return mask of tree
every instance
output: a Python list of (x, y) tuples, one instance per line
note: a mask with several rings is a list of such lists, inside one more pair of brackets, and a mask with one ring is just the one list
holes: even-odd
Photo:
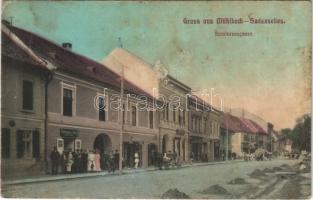
[(295, 127), (293, 129), (289, 135), (290, 138), (293, 142), (293, 149), (297, 149), (301, 151), (302, 150), (311, 151), (311, 116), (308, 114), (306, 114), (302, 116), (303, 117), (297, 119)]

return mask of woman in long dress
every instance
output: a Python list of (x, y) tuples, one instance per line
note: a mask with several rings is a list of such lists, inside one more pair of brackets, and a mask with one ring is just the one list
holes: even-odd
[(90, 171), (94, 171), (95, 167), (95, 153), (94, 155), (93, 151), (90, 151), (88, 155), (88, 165), (87, 170)]
[(135, 161), (135, 169), (139, 168), (138, 167), (139, 161), (139, 154), (136, 152), (134, 156), (135, 158), (134, 163)]
[(101, 158), (100, 154), (98, 150), (96, 150), (95, 155), (95, 171), (100, 172), (101, 171), (101, 167), (100, 162)]
[(71, 151), (69, 151), (67, 159), (67, 163), (66, 168), (67, 173), (71, 173), (71, 170), (73, 162), (73, 156)]

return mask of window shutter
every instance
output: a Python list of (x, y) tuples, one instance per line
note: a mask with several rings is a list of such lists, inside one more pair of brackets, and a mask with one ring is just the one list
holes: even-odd
[(17, 143), (17, 149), (16, 147), (17, 151), (16, 151), (17, 153), (17, 158), (22, 158), (23, 156), (24, 149), (23, 140), (23, 131), (19, 130), (17, 132), (17, 141), (16, 145)]
[(1, 139), (1, 146), (2, 154), (2, 158), (9, 158), (10, 156), (10, 129), (6, 128), (2, 128)]
[(40, 156), (40, 138), (39, 131), (34, 131), (32, 136), (33, 152), (33, 157), (35, 158), (39, 158)]

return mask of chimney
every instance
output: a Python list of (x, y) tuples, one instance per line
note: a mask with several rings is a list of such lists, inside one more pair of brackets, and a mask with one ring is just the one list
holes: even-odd
[(64, 43), (62, 43), (62, 47), (66, 49), (71, 50), (72, 48), (72, 44), (68, 42)]

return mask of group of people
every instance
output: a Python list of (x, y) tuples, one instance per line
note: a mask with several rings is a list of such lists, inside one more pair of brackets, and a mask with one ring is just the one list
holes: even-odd
[[(70, 149), (61, 153), (58, 152), (55, 146), (53, 150), (50, 154), (51, 166), (52, 174), (65, 173), (74, 173), (95, 172), (99, 172), (106, 169), (109, 173), (114, 171), (119, 168), (119, 153), (117, 149), (114, 153), (112, 150), (109, 154), (102, 153), (98, 150), (91, 150), (87, 152), (86, 150), (81, 150), (71, 151)], [(139, 161), (139, 156), (137, 158)], [(139, 166), (137, 164), (135, 167)]]

